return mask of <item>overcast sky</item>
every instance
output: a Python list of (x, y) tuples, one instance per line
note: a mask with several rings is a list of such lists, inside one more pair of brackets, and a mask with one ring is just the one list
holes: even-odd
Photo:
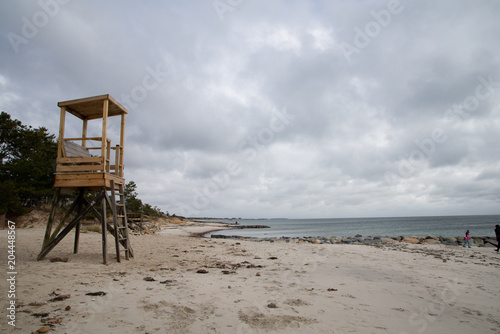
[[(442, 0), (360, 1), (332, 0), (188, 0), (152, 1), (43, 0), (37, 1), (2, 1), (0, 5), (0, 109), (27, 125), (47, 127), (51, 133), (58, 134), (59, 114), (57, 102), (109, 93), (128, 109), (125, 150), (125, 178), (138, 184), (139, 197), (145, 202), (177, 215), (224, 217), (281, 217), (296, 218), (500, 214), (500, 0)], [(81, 131), (79, 123), (69, 120), (66, 126), (76, 133)], [(119, 127), (111, 124), (111, 134)]]

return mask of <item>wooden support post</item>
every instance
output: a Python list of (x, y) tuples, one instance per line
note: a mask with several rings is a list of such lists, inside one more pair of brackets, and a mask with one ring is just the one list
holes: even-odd
[[(74, 253), (75, 254), (79, 253), (78, 252), (79, 243), (80, 229), (81, 224), (79, 220), (75, 228)], [(77, 204), (77, 214), (79, 214), (81, 212), (82, 208), (83, 201), (82, 201), (84, 193), (84, 188), (80, 188), (80, 192), (77, 199), (78, 203)]]
[(86, 207), (91, 206), (90, 212), (92, 213), (99, 222), (101, 222), (101, 215), (91, 203), (92, 202), (88, 202), (84, 197), (82, 200), (83, 203)]
[(120, 149), (119, 168), (119, 173), (118, 175), (123, 178), (124, 174), (124, 158), (125, 130), (125, 120), (126, 114), (122, 114), (121, 117), (121, 122), (120, 141)]
[[(91, 212), (93, 213), (97, 220), (98, 219), (101, 223), (102, 219), (102, 216), (93, 206), (90, 211)], [(110, 224), (107, 224), (107, 229), (109, 233), (113, 235), (115, 234), (114, 229)], [(90, 205), (88, 201), (84, 198), (83, 197), (83, 201), (84, 205)], [(121, 243), (123, 247), (127, 247), (125, 241), (120, 241), (120, 245)], [(110, 205), (109, 203), (111, 203), (109, 198), (108, 196), (107, 200), (105, 196), (106, 201), (108, 202), (108, 205)]]
[(80, 213), (60, 232), (49, 244), (44, 247), (39, 255), (38, 254), (37, 261), (41, 260), (64, 238), (75, 226), (86, 214), (92, 210), (94, 205), (105, 197), (102, 191), (101, 191), (92, 202), (89, 203), (84, 210)]
[(52, 224), (55, 216), (56, 210), (59, 200), (61, 189), (62, 188), (56, 188), (53, 199), (51, 211), (49, 215), (48, 222), (46, 228), (46, 230), (43, 243), (42, 245), (42, 249), (49, 244), (51, 238), (51, 234)]
[(101, 155), (103, 170), (101, 171), (105, 172), (106, 170), (106, 166), (107, 142), (107, 132), (108, 112), (109, 100), (107, 99), (103, 101), (103, 108), (102, 129), (102, 134), (101, 151)]
[(65, 123), (66, 107), (61, 107), (60, 118), (59, 138), (58, 139), (58, 150), (57, 157), (60, 158), (64, 156), (65, 155), (63, 141), (64, 141)]
[(63, 227), (66, 220), (75, 209), (77, 206), (78, 201), (78, 197), (73, 202), (70, 207), (67, 211), (50, 237), (50, 241), (52, 241)]
[(86, 119), (83, 119), (82, 137), (82, 146), (85, 147), (86, 147), (87, 128), (88, 126), (88, 119), (85, 118)]
[(120, 176), (120, 164), (121, 150), (120, 145), (116, 145), (115, 148), (115, 174), (116, 176)]
[(106, 145), (106, 160), (105, 158), (106, 164), (105, 170), (108, 174), (110, 172), (111, 162), (111, 140), (108, 139)]
[(102, 190), (103, 196), (101, 200), (101, 219), (102, 241), (103, 263), (103, 264), (107, 264), (107, 231), (106, 210), (106, 201), (105, 197), (106, 193), (106, 189), (104, 187)]

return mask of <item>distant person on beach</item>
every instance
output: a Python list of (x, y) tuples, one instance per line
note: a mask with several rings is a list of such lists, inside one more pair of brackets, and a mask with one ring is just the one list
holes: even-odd
[(497, 224), (495, 227), (495, 232), (497, 243), (497, 247), (496, 251), (499, 252), (500, 248), (500, 225)]
[(465, 234), (463, 247), (465, 247), (467, 244), (469, 248), (471, 248), (470, 243), (470, 239), (469, 230), (467, 230)]

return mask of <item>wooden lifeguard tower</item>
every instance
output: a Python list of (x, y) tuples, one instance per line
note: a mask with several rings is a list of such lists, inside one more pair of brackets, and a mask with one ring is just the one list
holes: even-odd
[[(78, 253), (78, 248), (80, 229), (80, 220), (90, 212), (101, 222), (103, 257), (103, 263), (107, 265), (107, 230), (114, 236), (115, 242), (117, 261), (120, 262), (120, 253), (122, 247), (126, 260), (134, 256), (129, 239), (124, 193), (125, 184), (123, 159), (124, 147), (125, 117), (128, 111), (113, 98), (109, 94), (57, 103), (60, 109), (60, 123), (56, 171), (54, 188), (56, 189), (47, 225), (42, 248), (37, 260), (41, 260), (75, 227), (74, 253)], [(52, 232), (52, 228), (56, 215), (56, 209), (60, 201), (61, 193), (78, 192), (77, 196)], [(77, 138), (65, 138), (65, 131), (66, 117), (68, 113), (83, 121), (82, 136)], [(121, 124), (118, 145), (112, 146), (111, 141), (108, 137), (108, 117), (121, 116)], [(88, 122), (92, 120), (102, 120), (102, 137), (87, 137)], [(108, 222), (106, 218), (106, 204), (110, 208), (113, 218), (113, 222)], [(90, 192), (94, 198), (91, 202), (83, 195)], [(100, 211), (94, 206), (100, 202)], [(71, 215), (73, 218), (69, 223), (65, 224)], [(92, 146), (88, 144), (93, 142), (98, 144)]]

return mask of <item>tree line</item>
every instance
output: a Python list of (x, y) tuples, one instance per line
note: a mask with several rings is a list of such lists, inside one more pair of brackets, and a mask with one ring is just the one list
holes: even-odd
[[(8, 113), (1, 111), (0, 116), (0, 214), (15, 216), (22, 215), (32, 208), (38, 208), (51, 202), (54, 190), (53, 188), (57, 154), (57, 143), (55, 135), (51, 134), (45, 127), (34, 128), (30, 126), (23, 125), (19, 120), (13, 119)], [(139, 199), (135, 182), (131, 181), (125, 185), (125, 197), (127, 210), (152, 216), (163, 216), (162, 211), (157, 207), (143, 202)]]

